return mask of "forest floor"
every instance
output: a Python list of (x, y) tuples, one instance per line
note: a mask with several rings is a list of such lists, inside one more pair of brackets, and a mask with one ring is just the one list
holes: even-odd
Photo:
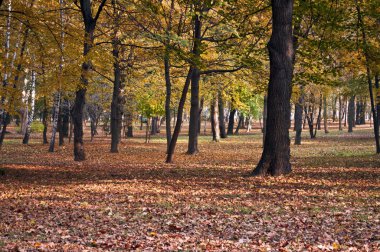
[(262, 150), (261, 134), (232, 136), (219, 143), (210, 142), (210, 136), (200, 136), (200, 153), (194, 157), (184, 154), (187, 146), (185, 137), (181, 136), (173, 164), (165, 164), (165, 140), (158, 136), (146, 145), (143, 138), (123, 140), (119, 154), (109, 154), (109, 139), (99, 137), (93, 142), (85, 142), (88, 159), (83, 163), (73, 162), (71, 144), (57, 148), (56, 153), (47, 153), (48, 146), (40, 144), (41, 139), (33, 139), (29, 145), (20, 145), (20, 139), (7, 139), (0, 153), (0, 251), (229, 251), (380, 251), (380, 157), (374, 154), (374, 142), (370, 129), (358, 128), (351, 134), (334, 130), (329, 134), (318, 133), (317, 139), (309, 140), (305, 130), (302, 146), (292, 146), (293, 173), (287, 176), (274, 178), (246, 177), (258, 161)]

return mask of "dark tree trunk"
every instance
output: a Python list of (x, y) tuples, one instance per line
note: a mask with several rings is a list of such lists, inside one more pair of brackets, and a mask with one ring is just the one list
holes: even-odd
[(380, 153), (380, 149), (379, 128), (379, 119), (376, 112), (375, 103), (373, 93), (373, 88), (371, 76), (370, 62), (369, 60), (370, 56), (368, 50), (367, 40), (366, 35), (365, 28), (361, 14), (360, 4), (359, 6), (358, 0), (355, 1), (356, 4), (356, 8), (358, 17), (358, 23), (360, 28), (361, 28), (363, 43), (363, 48), (365, 56), (366, 61), (366, 65), (367, 79), (369, 91), (371, 106), (372, 115), (373, 119), (374, 127), (374, 132), (376, 148), (376, 153), (378, 154)]
[(177, 118), (174, 131), (171, 140), (168, 150), (166, 162), (170, 164), (173, 160), (173, 157), (177, 141), (181, 128), (183, 117), (183, 113), (184, 107), (186, 100), (186, 98), (190, 84), (191, 80), (192, 72), (192, 68), (190, 68), (183, 88), (178, 108)]
[(63, 146), (64, 144), (64, 140), (63, 123), (63, 116), (62, 101), (60, 104), (58, 115), (57, 130), (59, 134), (59, 146)]
[(323, 112), (324, 126), (324, 130), (325, 134), (329, 133), (328, 128), (328, 120), (327, 105), (327, 99), (326, 94), (323, 98), (323, 105), (324, 107)]
[(159, 119), (157, 116), (152, 118), (151, 129), (151, 135), (156, 135), (158, 132), (158, 123)]
[(365, 123), (365, 117), (367, 105), (366, 99), (365, 97), (362, 105), (362, 108), (360, 112), (361, 112), (360, 115), (360, 124), (364, 125)]
[(305, 110), (305, 114), (309, 128), (309, 130), (310, 138), (313, 139), (314, 137), (314, 103), (313, 105), (309, 105), (307, 109), (306, 105), (304, 108)]
[(226, 130), (225, 125), (224, 107), (224, 104), (222, 96), (220, 92), (218, 92), (218, 102), (219, 122), (220, 137), (223, 138), (227, 138)]
[(171, 103), (171, 88), (170, 65), (170, 33), (172, 29), (173, 14), (175, 7), (175, 1), (171, 0), (170, 10), (168, 19), (168, 23), (166, 31), (166, 37), (167, 35), (166, 41), (164, 59), (165, 79), (166, 89), (165, 110), (166, 129), (167, 151), (168, 149), (170, 144), (171, 138), (171, 109), (170, 111)]
[(321, 129), (320, 123), (321, 124), (322, 107), (322, 97), (320, 97), (320, 99), (318, 113), (315, 129), (314, 131), (313, 138), (316, 138), (317, 133), (318, 132), (316, 131)]
[(301, 143), (302, 128), (303, 118), (303, 111), (304, 95), (302, 90), (303, 88), (303, 86), (301, 86), (301, 93), (299, 97), (298, 101), (295, 105), (295, 116), (294, 121), (296, 134), (295, 135), (295, 145), (300, 145)]
[[(74, 104), (71, 112), (72, 116), (72, 120), (74, 128), (74, 161), (82, 161), (86, 159), (86, 157), (83, 142), (83, 111), (85, 103), (85, 97), (89, 80), (88, 79), (89, 74), (91, 67), (91, 63), (88, 61), (82, 64), (81, 84), (80, 88), (76, 91)], [(94, 37), (95, 23), (92, 22), (88, 23), (85, 22), (86, 29), (85, 30), (84, 55), (85, 56), (89, 53), (93, 45)]]
[(48, 144), (47, 134), (48, 126), (48, 109), (47, 104), (46, 97), (44, 97), (44, 101), (43, 116), (42, 114), (43, 120), (42, 118), (44, 128), (43, 131), (43, 144)]
[[(111, 146), (110, 153), (118, 153), (119, 151), (118, 146), (121, 140), (122, 119), (123, 113), (123, 101), (124, 101), (122, 93), (123, 86), (122, 82), (121, 73), (119, 54), (121, 42), (118, 36), (118, 30), (119, 24), (118, 17), (115, 17), (115, 27), (114, 36), (112, 42), (113, 49), (112, 53), (114, 62), (113, 61), (114, 75), (113, 92), (111, 106)], [(117, 12), (116, 7), (114, 4), (114, 9), (115, 16)]]
[(355, 96), (351, 96), (349, 100), (348, 109), (348, 118), (347, 116), (348, 122), (348, 132), (353, 132), (353, 129), (355, 121)]
[(338, 97), (336, 96), (331, 100), (333, 100), (332, 109), (333, 109), (332, 120), (334, 122), (336, 121), (337, 109), (336, 102), (337, 104)]
[(133, 114), (129, 112), (127, 112), (125, 116), (126, 120), (126, 125), (127, 129), (126, 136), (128, 138), (133, 138)]
[(0, 149), (1, 149), (5, 136), (8, 124), (10, 123), (11, 118), (9, 114), (4, 111), (5, 115), (3, 118), (3, 125), (0, 137)]
[(343, 102), (341, 97), (339, 94), (339, 117), (338, 115), (339, 119), (338, 117), (339, 123), (339, 131), (342, 131), (343, 130), (342, 126), (343, 112), (343, 104), (342, 104)]
[(319, 108), (318, 116), (317, 119), (317, 123), (316, 128), (317, 130), (321, 130), (321, 124), (322, 114), (322, 110), (323, 102), (322, 97), (320, 97)]
[(170, 109), (171, 101), (171, 89), (170, 68), (170, 56), (168, 46), (166, 46), (166, 50), (164, 59), (165, 75), (166, 91), (165, 108), (166, 132), (167, 148), (169, 148), (169, 146), (171, 139), (171, 113)]
[[(91, 70), (91, 61), (85, 61), (82, 65), (82, 71), (80, 81), (81, 83), (78, 87), (78, 89), (75, 94), (75, 99), (73, 107), (71, 111), (72, 118), (72, 122), (74, 127), (74, 161), (82, 161), (86, 159), (86, 157), (83, 142), (83, 110), (85, 102), (85, 97), (89, 80), (88, 79), (89, 73)], [(92, 15), (92, 4), (90, 0), (81, 0), (80, 5), (83, 18), (84, 28), (85, 26), (84, 35), (84, 45), (83, 56), (87, 56), (93, 46), (94, 40), (94, 34), (96, 23), (101, 11), (105, 4), (106, 0), (102, 0), (96, 13), (95, 18)]]
[(236, 109), (231, 109), (230, 112), (229, 116), (228, 125), (227, 135), (233, 135), (234, 124), (234, 120), (236, 112)]
[(379, 127), (380, 121), (380, 90), (379, 77), (378, 72), (375, 76), (375, 80), (376, 94), (376, 115), (378, 122), (377, 126)]
[(198, 152), (198, 140), (199, 118), (199, 90), (200, 72), (198, 64), (199, 64), (201, 51), (201, 18), (199, 15), (195, 15), (194, 20), (194, 44), (192, 53), (194, 57), (194, 61), (196, 62), (193, 66), (191, 81), (191, 103), (190, 116), (189, 129), (188, 154), (194, 154)]
[(239, 119), (237, 127), (235, 131), (235, 134), (238, 134), (239, 133), (239, 129), (245, 128), (244, 127), (244, 115), (240, 112), (239, 111), (240, 116), (239, 114)]
[(269, 175), (275, 176), (289, 173), (291, 172), (290, 155), (290, 141), (289, 137), (290, 117), (290, 109), (291, 86), (293, 71), (293, 60), (294, 54), (293, 47), (292, 26), (293, 0), (272, 0), (272, 35), (268, 45), (270, 64), (270, 78), (268, 88), (268, 113), (266, 128), (266, 134), (262, 156), (256, 168), (253, 170), (252, 175), (258, 175), (262, 176)]

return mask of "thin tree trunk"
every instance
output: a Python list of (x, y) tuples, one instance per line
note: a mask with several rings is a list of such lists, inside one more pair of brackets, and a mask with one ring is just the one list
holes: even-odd
[(48, 112), (46, 96), (44, 98), (43, 118), (43, 123), (44, 127), (43, 132), (43, 144), (48, 144), (47, 136), (48, 124)]
[(348, 112), (348, 131), (349, 133), (353, 132), (353, 130), (355, 119), (355, 95), (354, 95), (349, 98)]
[(324, 126), (324, 130), (325, 134), (329, 133), (328, 126), (328, 121), (327, 104), (327, 97), (328, 96), (324, 95), (323, 100), (323, 112)]
[(239, 129), (243, 128), (244, 120), (244, 116), (240, 111), (239, 113), (239, 119), (237, 127), (235, 131), (235, 134), (238, 134), (239, 133)]
[(339, 121), (339, 131), (340, 131), (344, 130), (342, 128), (343, 111), (343, 108), (342, 99), (340, 95), (339, 96), (339, 119), (338, 117)]
[(313, 136), (313, 138), (316, 138), (317, 133), (318, 132), (316, 131), (321, 129), (320, 125), (321, 123), (322, 105), (322, 97), (320, 97), (319, 106), (317, 119), (315, 128)]
[(272, 34), (268, 45), (270, 64), (270, 76), (268, 88), (268, 108), (267, 115), (266, 134), (262, 156), (256, 168), (253, 170), (252, 175), (257, 175), (261, 176), (270, 175), (274, 176), (291, 173), (290, 154), (290, 141), (289, 137), (290, 119), (290, 112), (291, 85), (293, 73), (293, 62), (294, 52), (293, 47), (292, 26), (293, 0), (272, 0)]
[(29, 142), (31, 127), (32, 122), (33, 122), (35, 106), (35, 90), (36, 78), (36, 74), (34, 70), (32, 70), (31, 73), (31, 86), (29, 92), (29, 96), (28, 100), (30, 101), (30, 111), (28, 114), (27, 126), (25, 134), (23, 140), (23, 144), (28, 144)]
[(220, 141), (220, 133), (219, 124), (218, 105), (218, 100), (217, 98), (213, 98), (213, 99), (211, 102), (211, 127), (212, 129), (213, 141), (218, 142)]
[(221, 92), (218, 92), (218, 106), (219, 118), (218, 116), (219, 121), (220, 137), (223, 138), (227, 138), (226, 130), (225, 125), (224, 107), (223, 97), (222, 96)]
[(169, 49), (170, 41), (170, 33), (172, 29), (172, 18), (174, 10), (175, 4), (174, 0), (171, 0), (171, 5), (169, 15), (168, 25), (166, 31), (166, 37), (167, 35), (166, 41), (164, 59), (165, 78), (166, 88), (165, 110), (166, 129), (167, 151), (168, 149), (170, 144), (171, 138), (171, 113), (170, 109), (171, 101), (171, 87), (170, 64), (170, 47)]
[(64, 38), (65, 34), (64, 29), (64, 0), (59, 0), (61, 10), (60, 11), (60, 18), (61, 28), (60, 37), (61, 41), (60, 46), (61, 53), (59, 69), (59, 88), (55, 95), (54, 96), (54, 109), (53, 116), (52, 133), (49, 148), (49, 152), (54, 152), (55, 144), (55, 139), (58, 125), (59, 113), (61, 98), (62, 77), (64, 58), (63, 52), (64, 50)]
[(303, 118), (303, 105), (304, 101), (303, 86), (301, 86), (300, 91), (301, 89), (301, 93), (299, 97), (298, 101), (295, 105), (295, 117), (294, 121), (296, 134), (295, 135), (295, 145), (300, 145), (301, 143), (302, 128)]
[(181, 128), (183, 117), (183, 113), (184, 107), (186, 100), (186, 98), (190, 84), (191, 80), (192, 72), (192, 68), (190, 68), (188, 72), (187, 76), (182, 92), (180, 100), (178, 107), (177, 118), (174, 131), (171, 140), (168, 150), (166, 161), (167, 163), (171, 163), (173, 161), (173, 157), (177, 141)]

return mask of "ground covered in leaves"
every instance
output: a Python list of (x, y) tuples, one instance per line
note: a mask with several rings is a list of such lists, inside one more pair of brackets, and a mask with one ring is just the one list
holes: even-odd
[(109, 154), (109, 140), (99, 137), (92, 143), (86, 141), (88, 160), (82, 163), (72, 162), (72, 146), (59, 147), (55, 153), (47, 153), (47, 146), (40, 144), (40, 139), (33, 139), (30, 145), (21, 145), (19, 139), (7, 140), (0, 154), (0, 251), (254, 251), (380, 251), (380, 157), (375, 155), (371, 130), (358, 128), (354, 134), (332, 132), (327, 135), (321, 133), (316, 140), (304, 139), (302, 146), (292, 146), (293, 173), (289, 176), (274, 178), (255, 178), (246, 176), (258, 161), (261, 151), (261, 136), (256, 132), (252, 135), (242, 135), (231, 137), (219, 143), (211, 143), (209, 135), (200, 138), (200, 153), (195, 156), (184, 155), (186, 144), (185, 137), (180, 139), (174, 164), (164, 164), (165, 142), (163, 138), (153, 138), (150, 144), (145, 144), (143, 138), (124, 140), (119, 154)]

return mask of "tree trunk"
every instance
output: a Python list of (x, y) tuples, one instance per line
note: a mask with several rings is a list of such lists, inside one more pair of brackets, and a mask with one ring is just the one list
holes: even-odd
[(343, 106), (342, 102), (343, 102), (341, 97), (339, 94), (339, 119), (338, 117), (339, 121), (339, 131), (342, 131), (343, 130), (342, 127), (343, 111)]
[(301, 86), (301, 93), (299, 97), (298, 101), (295, 105), (295, 116), (294, 121), (296, 134), (295, 135), (295, 145), (300, 145), (301, 143), (302, 128), (303, 118), (303, 105), (304, 101), (303, 86)]
[(111, 106), (111, 146), (110, 153), (118, 153), (119, 151), (118, 146), (121, 140), (122, 119), (123, 113), (123, 97), (122, 92), (123, 86), (121, 78), (121, 71), (119, 54), (121, 42), (118, 36), (119, 24), (119, 18), (117, 14), (116, 6), (115, 1), (113, 1), (114, 15), (116, 15), (114, 18), (114, 26), (115, 26), (113, 39), (112, 40), (112, 46), (113, 48), (112, 53), (113, 57), (114, 79), (113, 92)]
[(379, 79), (379, 75), (380, 74), (376, 73), (375, 78), (376, 95), (376, 115), (378, 122), (377, 126), (379, 127), (380, 121), (380, 88)]
[(338, 97), (336, 95), (334, 98), (333, 96), (332, 102), (333, 100), (332, 109), (333, 109), (332, 120), (334, 122), (336, 121), (337, 107), (336, 105)]
[(348, 117), (347, 115), (348, 121), (348, 131), (349, 133), (353, 132), (353, 130), (355, 119), (355, 95), (350, 97), (348, 107)]
[(174, 131), (171, 140), (168, 150), (166, 162), (170, 164), (173, 160), (173, 157), (177, 141), (181, 128), (183, 117), (183, 113), (184, 107), (186, 100), (186, 98), (190, 84), (191, 80), (192, 72), (192, 68), (190, 68), (183, 88), (180, 100), (178, 107), (177, 118)]
[(321, 125), (322, 104), (322, 97), (320, 97), (319, 106), (317, 119), (315, 128), (313, 136), (313, 138), (316, 138), (317, 133), (318, 132), (316, 131), (321, 129), (320, 123)]
[(64, 138), (63, 125), (63, 109), (62, 102), (61, 100), (60, 105), (58, 116), (58, 119), (57, 130), (59, 134), (59, 146), (63, 146), (64, 142)]
[(218, 106), (219, 118), (218, 116), (219, 121), (220, 137), (223, 138), (227, 138), (226, 130), (225, 125), (224, 107), (223, 97), (222, 96), (221, 92), (218, 92)]
[(151, 135), (156, 135), (158, 132), (158, 123), (159, 119), (156, 115), (155, 117), (152, 117), (151, 130)]
[(46, 97), (44, 97), (44, 102), (43, 115), (43, 119), (42, 119), (44, 127), (43, 132), (43, 144), (48, 144), (47, 136), (48, 124), (48, 111)]
[(266, 134), (262, 156), (256, 168), (253, 170), (252, 175), (257, 175), (261, 176), (270, 175), (274, 176), (291, 173), (290, 154), (290, 141), (289, 137), (290, 117), (290, 110), (291, 86), (293, 71), (293, 61), (294, 53), (293, 49), (292, 28), (293, 0), (272, 0), (272, 35), (268, 44), (270, 64), (270, 78), (268, 88), (268, 108), (266, 130)]
[(243, 128), (244, 122), (244, 115), (240, 112), (239, 111), (240, 116), (239, 114), (239, 119), (237, 127), (235, 131), (235, 134), (238, 134), (239, 133), (239, 129)]
[(230, 111), (228, 124), (227, 135), (233, 135), (234, 123), (235, 113), (236, 115), (236, 109), (231, 109)]
[(329, 133), (328, 126), (328, 120), (327, 105), (327, 99), (326, 94), (323, 99), (323, 112), (324, 126), (324, 130), (325, 134)]
[(126, 121), (126, 125), (127, 129), (126, 136), (128, 138), (133, 138), (133, 115), (132, 113), (127, 111), (126, 116), (125, 114)]
[[(72, 120), (74, 128), (74, 161), (84, 161), (86, 158), (83, 142), (83, 110), (85, 103), (85, 97), (89, 80), (88, 79), (89, 73), (91, 69), (91, 61), (87, 61), (82, 64), (81, 84), (75, 94), (75, 99), (73, 107), (71, 112), (72, 116)], [(93, 45), (94, 38), (95, 22), (85, 23), (85, 29), (84, 56), (88, 55)]]
[(170, 63), (170, 33), (172, 29), (173, 14), (175, 7), (175, 1), (171, 0), (170, 9), (167, 26), (166, 33), (165, 49), (164, 60), (165, 78), (166, 90), (165, 109), (166, 131), (167, 149), (168, 151), (171, 139), (171, 109), (170, 111), (171, 103), (171, 88)]
[(31, 84), (29, 92), (29, 96), (28, 98), (30, 106), (30, 111), (28, 114), (27, 126), (25, 134), (23, 140), (23, 144), (28, 144), (29, 142), (31, 127), (32, 122), (33, 122), (35, 106), (35, 90), (36, 78), (36, 74), (34, 70), (32, 70), (31, 73)]
[[(82, 161), (86, 159), (86, 157), (83, 142), (83, 110), (85, 102), (85, 97), (89, 80), (88, 79), (89, 74), (91, 70), (91, 62), (87, 59), (82, 65), (82, 71), (80, 80), (81, 84), (79, 85), (77, 90), (75, 94), (75, 99), (73, 107), (71, 112), (72, 116), (72, 120), (74, 127), (74, 161)], [(105, 4), (106, 0), (102, 0), (96, 14), (94, 19), (92, 13), (92, 8), (90, 0), (84, 0), (80, 2), (81, 8), (85, 30), (84, 37), (83, 53), (84, 59), (88, 55), (93, 46), (94, 40), (94, 34), (96, 23), (101, 11)]]
[(307, 108), (305, 105), (304, 110), (305, 108), (305, 114), (306, 118), (309, 128), (309, 134), (311, 139), (315, 138), (314, 137), (314, 115), (315, 105), (313, 104), (314, 105), (309, 105)]
[(200, 72), (198, 64), (200, 60), (201, 48), (201, 18), (197, 13), (194, 18), (194, 44), (192, 53), (194, 57), (194, 61), (193, 68), (191, 80), (191, 103), (190, 116), (189, 129), (188, 154), (196, 154), (198, 151), (198, 140), (199, 118), (199, 90)]
[(213, 98), (213, 99), (211, 102), (211, 124), (213, 139), (213, 141), (218, 142), (220, 141), (220, 132), (219, 125), (218, 106), (218, 100), (217, 98)]

